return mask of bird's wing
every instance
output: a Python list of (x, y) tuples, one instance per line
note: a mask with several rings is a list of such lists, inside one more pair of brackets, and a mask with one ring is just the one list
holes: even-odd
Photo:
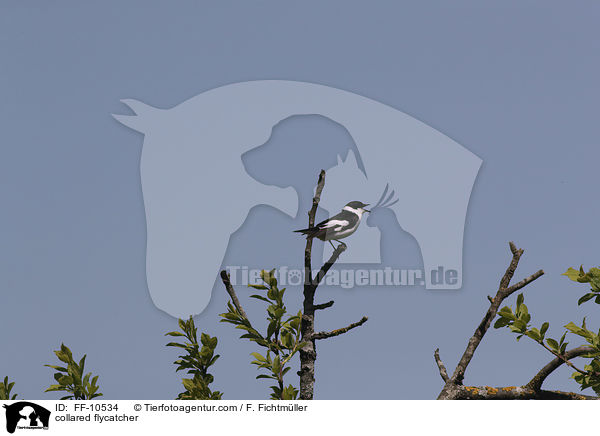
[(343, 227), (348, 225), (349, 221), (345, 220), (341, 220), (332, 218), (333, 219), (326, 220), (318, 224), (317, 225), (316, 227), (321, 230), (327, 229), (331, 229), (332, 228), (337, 231), (341, 229)]
[(315, 225), (315, 228), (322, 230), (327, 229), (335, 228), (336, 231), (340, 229), (340, 228), (349, 224), (347, 217), (347, 213), (346, 215), (343, 211)]

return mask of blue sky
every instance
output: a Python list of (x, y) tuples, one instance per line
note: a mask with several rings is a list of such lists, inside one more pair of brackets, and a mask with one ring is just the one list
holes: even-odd
[[(52, 352), (63, 341), (78, 354), (88, 353), (88, 366), (96, 373), (106, 398), (174, 398), (181, 389), (172, 362), (177, 357), (162, 334), (175, 328), (177, 321), (152, 306), (145, 281), (145, 222), (139, 170), (142, 136), (117, 123), (109, 114), (126, 112), (119, 99), (135, 98), (157, 107), (169, 108), (208, 89), (230, 83), (259, 79), (301, 80), (341, 88), (385, 103), (431, 125), (484, 160), (471, 197), (465, 230), (462, 290), (433, 292), (419, 289), (324, 289), (322, 299), (336, 299), (336, 306), (319, 314), (318, 330), (337, 329), (368, 314), (369, 323), (349, 334), (318, 344), (316, 397), (323, 399), (433, 399), (443, 387), (432, 356), (438, 346), (446, 365), (453, 368), (488, 305), (486, 295), (493, 293), (509, 260), (508, 240), (526, 249), (516, 279), (543, 268), (547, 274), (525, 291), (535, 324), (551, 321), (550, 334), (559, 337), (567, 321), (580, 321), (592, 308), (577, 308), (576, 299), (586, 291), (559, 275), (570, 266), (599, 264), (595, 241), (600, 207), (596, 180), (598, 152), (599, 5), (591, 1), (405, 2), (304, 2), (294, 5), (271, 2), (105, 2), (96, 5), (66, 2), (4, 2), (0, 16), (0, 134), (1, 262), (0, 375), (10, 375), (22, 397), (53, 399), (56, 395), (42, 393), (52, 380), (50, 370), (41, 366), (54, 360)], [(264, 205), (253, 209), (244, 225), (230, 240), (230, 252), (263, 268), (302, 262), (302, 240), (270, 235), (272, 223), (280, 236), (302, 225), (319, 164), (309, 154), (295, 158), (301, 171), (290, 175), (300, 196), (300, 215), (288, 221)], [(200, 328), (220, 338), (214, 385), (227, 399), (268, 397), (268, 388), (249, 364), (252, 345), (237, 340), (238, 332), (216, 320), (224, 309), (227, 295), (217, 285), (207, 311), (195, 319)], [(518, 343), (508, 331), (489, 331), (467, 372), (466, 384), (513, 385), (523, 384), (550, 358), (544, 349), (524, 340)], [(324, 120), (306, 118), (288, 121), (262, 151), (266, 165), (290, 145), (290, 138), (311, 143), (326, 139), (341, 150), (353, 146), (346, 132)], [(411, 236), (394, 226), (383, 257), (420, 264), (418, 247)], [(579, 389), (563, 368), (545, 382), (564, 391)], [(246, 303), (248, 313), (255, 318), (262, 314), (261, 305)], [(290, 292), (289, 308), (299, 307), (299, 293)]]

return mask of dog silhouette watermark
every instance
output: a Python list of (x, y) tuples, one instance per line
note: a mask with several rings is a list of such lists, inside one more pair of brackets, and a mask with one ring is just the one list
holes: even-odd
[[(426, 289), (459, 289), (462, 285), (462, 255), (464, 226), (471, 191), (481, 164), (481, 159), (445, 135), (395, 108), (347, 91), (312, 83), (278, 80), (264, 80), (237, 83), (209, 90), (170, 109), (158, 109), (134, 100), (123, 100), (137, 115), (113, 115), (123, 124), (145, 135), (141, 159), (141, 179), (147, 227), (146, 275), (150, 294), (155, 305), (173, 316), (183, 318), (202, 312), (209, 302), (214, 282), (226, 252), (230, 236), (243, 224), (250, 209), (259, 204), (268, 204), (291, 216), (297, 213), (297, 196), (292, 187), (280, 188), (259, 183), (246, 173), (240, 158), (242, 154), (263, 144), (269, 139), (273, 126), (294, 115), (320, 115), (340, 124), (351, 134), (360, 156), (350, 155), (329, 173), (322, 204), (329, 211), (339, 210), (349, 200), (369, 201), (379, 198), (384, 190), (393, 191), (397, 202), (390, 198), (386, 207), (394, 212), (399, 224), (415, 238), (420, 248), (424, 267), (423, 278)], [(340, 262), (347, 263), (379, 263), (379, 229), (363, 226), (352, 238), (352, 247)], [(448, 281), (436, 282), (432, 278), (440, 267), (457, 275)], [(288, 161), (280, 165), (294, 165)]]

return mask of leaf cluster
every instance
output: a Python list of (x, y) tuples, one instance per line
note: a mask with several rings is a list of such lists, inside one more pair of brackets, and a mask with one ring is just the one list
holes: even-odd
[(582, 296), (578, 301), (578, 306), (590, 300), (595, 299), (595, 304), (600, 304), (600, 268), (592, 268), (586, 273), (581, 265), (579, 270), (570, 267), (566, 272), (561, 274), (566, 276), (573, 281), (580, 283), (589, 283), (591, 287), (590, 292)]
[[(585, 356), (592, 359), (589, 363), (584, 366), (585, 373), (578, 372), (572, 373), (572, 378), (581, 385), (581, 389), (592, 388), (597, 395), (600, 395), (600, 330), (596, 333), (588, 329), (584, 318), (581, 327), (578, 326), (571, 322), (564, 327), (570, 332), (583, 338), (592, 347), (594, 351)], [(578, 271), (573, 268), (569, 268), (564, 274), (570, 279), (579, 283), (588, 283), (590, 286), (590, 291), (584, 295), (578, 300), (578, 304), (580, 305), (593, 299), (596, 304), (600, 304), (600, 268), (591, 268), (586, 273), (581, 265)]]
[(596, 394), (600, 395), (600, 329), (597, 334), (587, 329), (585, 317), (580, 327), (571, 322), (564, 327), (572, 333), (585, 339), (593, 350), (584, 356), (592, 359), (584, 368), (585, 373), (575, 372), (572, 374), (572, 378), (581, 385), (581, 389), (592, 388)]
[(530, 326), (531, 316), (527, 307), (524, 303), (524, 297), (522, 293), (517, 296), (517, 302), (515, 311), (509, 306), (502, 307), (498, 312), (498, 318), (494, 324), (494, 328), (508, 327), (512, 332), (517, 333), (517, 340), (521, 340), (521, 337), (526, 336), (543, 345), (545, 344), (558, 353), (564, 353), (567, 345), (564, 341), (564, 336), (558, 341), (550, 338), (546, 338), (546, 334), (549, 327), (549, 323), (545, 322), (538, 328)]
[(16, 399), (17, 395), (18, 394), (13, 394), (11, 398), (11, 391), (15, 383), (11, 381), (9, 384), (8, 377), (5, 377), (2, 383), (0, 383), (0, 400), (12, 400)]
[[(541, 345), (556, 356), (563, 358), (568, 365), (576, 369), (572, 376), (575, 381), (580, 384), (581, 389), (591, 388), (600, 396), (600, 330), (596, 333), (588, 329), (584, 318), (581, 327), (572, 322), (570, 322), (564, 326), (566, 330), (560, 339), (546, 338), (546, 333), (549, 327), (549, 322), (544, 322), (539, 329), (530, 326), (531, 316), (524, 302), (523, 294), (518, 294), (517, 303), (514, 313), (510, 306), (504, 306), (498, 312), (498, 318), (494, 324), (495, 328), (507, 327), (513, 332), (517, 334), (517, 340), (525, 335)], [(590, 291), (579, 299), (578, 306), (593, 299), (596, 303), (600, 305), (600, 268), (592, 268), (586, 273), (581, 266), (580, 269), (569, 268), (563, 275), (578, 283), (589, 283), (591, 287)], [(564, 341), (568, 332), (584, 339), (593, 350), (581, 357), (592, 359), (585, 365), (583, 370), (576, 368), (564, 357), (568, 343)]]
[(291, 359), (306, 343), (300, 341), (301, 335), (300, 327), (302, 314), (300, 310), (296, 315), (287, 316), (287, 309), (283, 300), (286, 289), (279, 289), (274, 270), (268, 271), (263, 270), (260, 277), (265, 284), (248, 286), (264, 292), (250, 296), (250, 297), (267, 303), (267, 326), (266, 333), (262, 334), (255, 329), (247, 318), (243, 316), (237, 308), (229, 301), (227, 313), (220, 314), (222, 322), (233, 324), (236, 328), (246, 331), (240, 336), (254, 342), (266, 350), (262, 353), (254, 352), (250, 354), (256, 359), (251, 362), (259, 369), (263, 369), (267, 372), (256, 376), (257, 380), (262, 378), (275, 380), (277, 384), (270, 387), (272, 391), (271, 399), (292, 400), (297, 398), (298, 390), (292, 385), (284, 386), (284, 376), (292, 368), (288, 366)]
[(60, 398), (62, 400), (70, 399), (79, 400), (88, 400), (104, 395), (97, 392), (99, 388), (97, 384), (98, 376), (93, 377), (91, 372), (84, 375), (84, 370), (86, 354), (77, 363), (73, 358), (71, 350), (62, 343), (60, 350), (53, 351), (60, 361), (67, 364), (67, 366), (43, 365), (57, 370), (53, 378), (59, 383), (50, 386), (45, 392), (58, 391), (63, 391), (71, 394)]
[(179, 337), (183, 337), (187, 340), (182, 343), (174, 342), (167, 343), (167, 346), (180, 348), (186, 351), (174, 363), (177, 367), (176, 371), (187, 370), (187, 373), (193, 376), (192, 378), (183, 378), (182, 383), (186, 390), (178, 395), (177, 399), (184, 400), (218, 400), (222, 398), (222, 393), (218, 391), (211, 391), (209, 386), (214, 380), (213, 375), (208, 372), (210, 368), (220, 356), (214, 354), (218, 341), (217, 337), (212, 337), (205, 333), (201, 333), (200, 342), (198, 342), (197, 331), (193, 318), (190, 316), (189, 320), (185, 321), (179, 318), (179, 326), (181, 331), (166, 332), (166, 336)]

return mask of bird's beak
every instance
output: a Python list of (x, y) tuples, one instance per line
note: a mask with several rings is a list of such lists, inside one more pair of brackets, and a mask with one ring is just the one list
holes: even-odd
[(371, 211), (364, 208), (362, 209), (366, 212), (369, 212), (370, 214)]

